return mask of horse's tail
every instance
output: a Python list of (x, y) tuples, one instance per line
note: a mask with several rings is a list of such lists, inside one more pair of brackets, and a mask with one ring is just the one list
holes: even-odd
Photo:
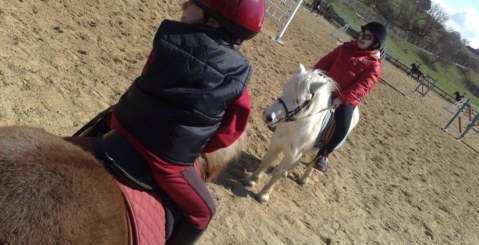
[(245, 131), (240, 137), (240, 138), (231, 145), (225, 148), (220, 149), (216, 151), (209, 153), (202, 154), (198, 160), (198, 164), (206, 167), (206, 170), (209, 174), (208, 181), (209, 181), (216, 177), (227, 165), (229, 163), (237, 160), (241, 154), (242, 150), (245, 148), (247, 141), (247, 132)]

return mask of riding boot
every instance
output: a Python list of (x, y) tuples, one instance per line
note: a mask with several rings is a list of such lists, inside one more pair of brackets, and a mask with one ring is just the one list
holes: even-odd
[(327, 154), (319, 154), (319, 152), (315, 160), (314, 164), (314, 168), (324, 173), (326, 173), (326, 172), (328, 168), (328, 161)]
[(180, 223), (166, 243), (168, 245), (188, 245), (193, 244), (200, 238), (204, 231), (198, 228), (192, 224), (187, 222), (183, 222), (181, 223)]

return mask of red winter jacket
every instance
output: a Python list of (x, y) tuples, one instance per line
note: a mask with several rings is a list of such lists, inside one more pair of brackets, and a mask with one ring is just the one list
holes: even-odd
[(364, 96), (374, 87), (378, 80), (381, 70), (380, 52), (377, 50), (370, 51), (366, 50), (360, 50), (357, 45), (356, 41), (352, 41), (343, 44), (322, 58), (315, 64), (314, 69), (320, 69), (329, 73), (329, 74), (337, 83), (340, 91), (334, 96), (338, 96), (344, 104), (352, 104), (353, 106), (357, 106), (362, 98)]

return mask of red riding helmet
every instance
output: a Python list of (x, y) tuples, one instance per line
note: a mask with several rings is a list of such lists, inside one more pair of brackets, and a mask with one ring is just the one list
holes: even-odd
[(265, 10), (265, 5), (264, 0), (191, 0), (196, 4), (213, 17), (227, 30), (237, 37), (243, 40), (251, 39), (260, 31), (264, 16)]

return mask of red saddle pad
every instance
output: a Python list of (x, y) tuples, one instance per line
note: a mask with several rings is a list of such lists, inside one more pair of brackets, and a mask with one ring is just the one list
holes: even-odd
[(130, 244), (135, 245), (165, 244), (165, 212), (160, 197), (153, 193), (133, 189), (117, 181), (117, 183), (121, 190), (125, 198), (126, 203), (129, 210), (128, 216)]

